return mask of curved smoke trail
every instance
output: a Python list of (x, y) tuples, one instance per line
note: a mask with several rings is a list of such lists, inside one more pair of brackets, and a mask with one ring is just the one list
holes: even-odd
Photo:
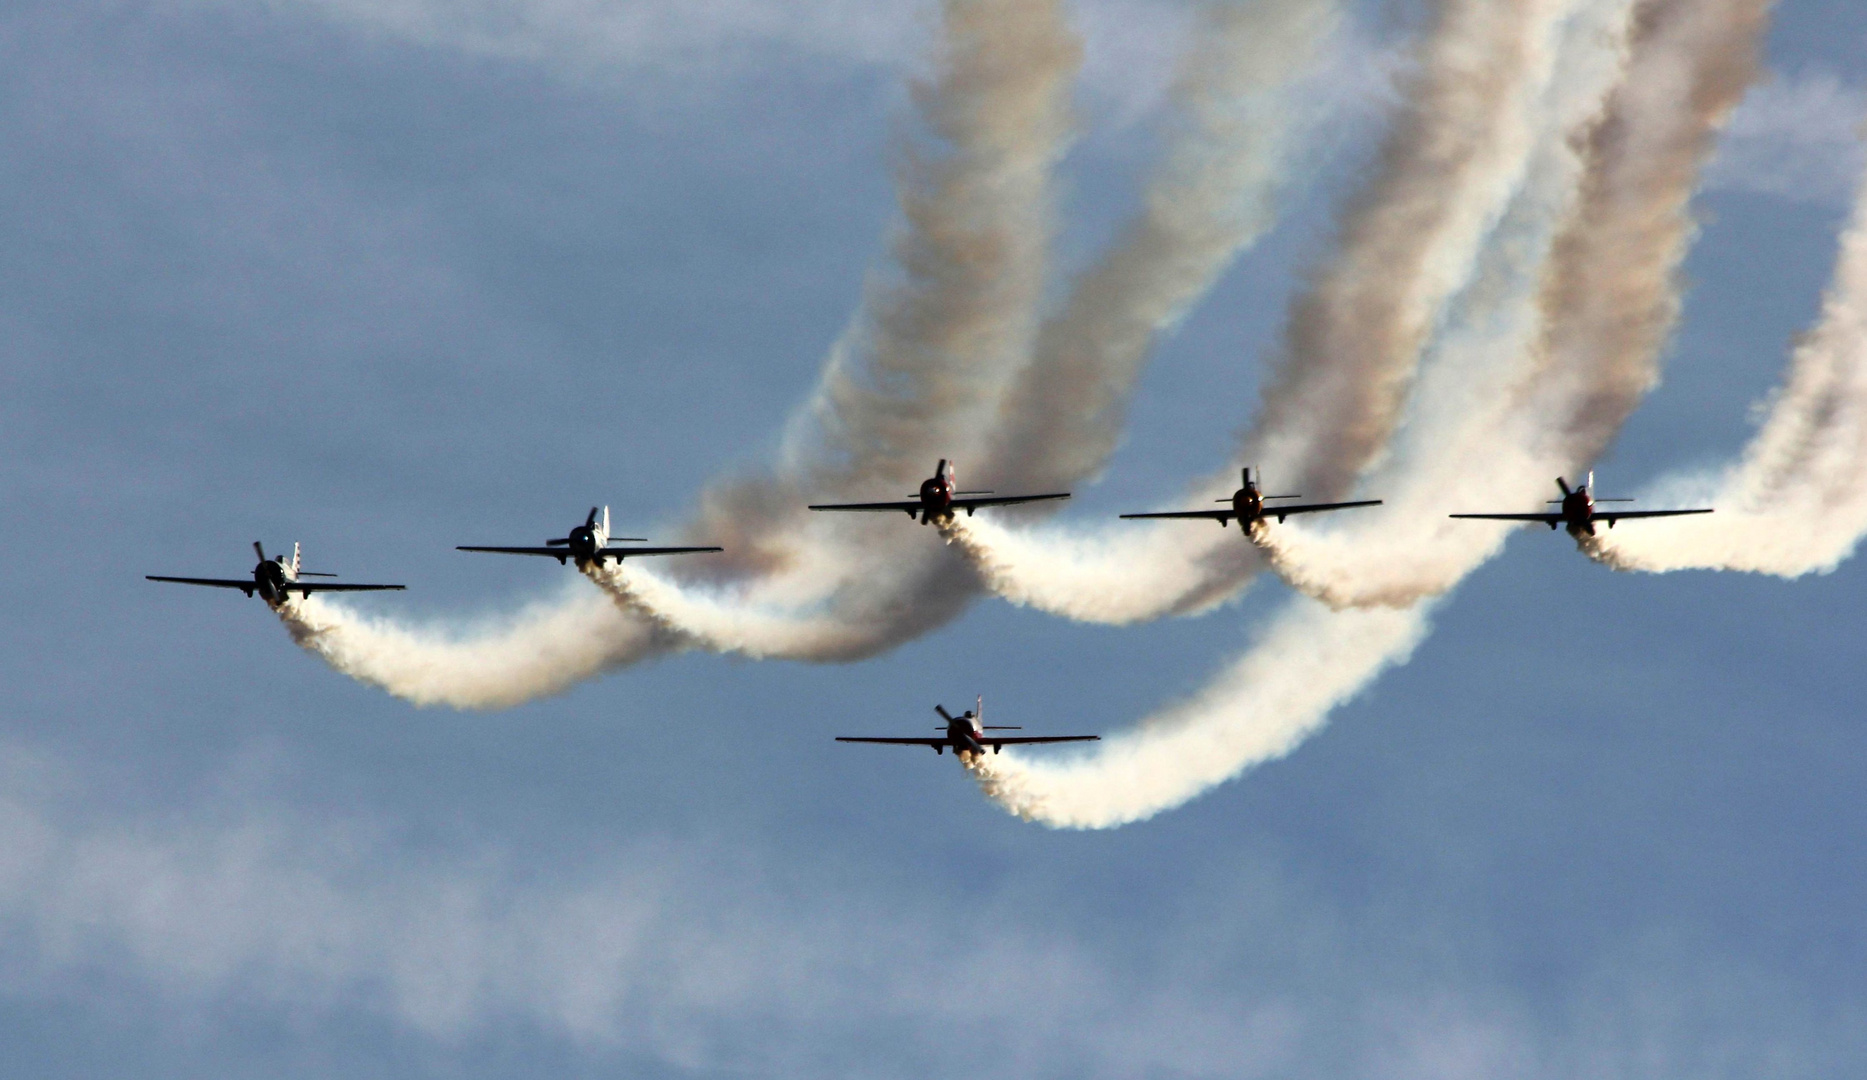
[[(915, 94), (926, 125), (952, 152), (939, 159), (910, 153), (900, 176), (906, 225), (893, 247), (899, 275), (871, 288), (865, 312), (833, 354), (821, 389), (793, 425), (774, 474), (727, 483), (708, 493), (688, 534), (726, 545), (729, 557), (675, 567), (669, 578), (635, 565), (588, 572), (625, 614), (619, 623), (588, 605), (554, 618), (538, 611), (482, 636), (460, 638), (352, 619), (337, 605), (319, 605), (315, 617), (287, 614), (299, 637), (344, 670), (419, 701), (484, 707), (548, 693), (603, 670), (682, 645), (763, 657), (845, 661), (872, 654), (949, 620), (978, 592), (974, 572), (923, 532), (904, 558), (899, 521), (826, 520), (801, 509), (813, 497), (901, 492), (956, 441), (975, 442), (1011, 420), (1042, 426), (1060, 441), (1112, 443), (1121, 405), (1153, 337), (1206, 290), (1224, 264), (1265, 230), (1296, 117), (1291, 86), (1338, 18), (1337, 0), (1288, 0), (1272, 4), (1216, 3), (1171, 95), (1178, 114), (1167, 162), (1148, 187), (1147, 211), (1072, 295), (1095, 294), (1093, 306), (1075, 302), (1034, 332), (1049, 225), (1048, 173), (1069, 137), (1066, 91), (1080, 55), (1055, 2), (954, 0), (944, 7), (947, 56), (940, 78)], [(1098, 405), (1085, 409), (1080, 398), (1015, 413), (1001, 408), (1007, 377), (1034, 356), (1024, 390), (1060, 375), (1094, 383)], [(571, 628), (587, 640), (577, 645), (532, 640), (532, 634)], [(1098, 466), (1106, 451), (1077, 456), (1063, 471)], [(1112, 337), (1084, 356), (1072, 346), (1106, 332)], [(516, 658), (487, 669), (483, 657), (502, 650)], [(1080, 324), (1091, 309), (1098, 317), (1091, 335)]]
[[(1386, 446), (1396, 427), (1429, 334), (1473, 275), (1485, 242), (1512, 205), (1551, 122), (1546, 104), (1561, 40), (1585, 0), (1443, 0), (1370, 185), (1345, 215), (1338, 252), (1293, 306), (1283, 358), (1265, 390), (1260, 415), (1243, 440), (1240, 460), (1315, 499), (1338, 498)], [(1229, 532), (1182, 522), (1083, 529), (1059, 525), (1019, 530), (983, 521), (964, 521), (953, 530), (995, 592), (1007, 599), (1079, 620), (1122, 623), (1203, 611), (1234, 596), (1264, 563), (1252, 546)], [(1188, 506), (1231, 494), (1239, 462), (1192, 488)]]
[(1513, 505), (1550, 481), (1541, 428), (1555, 417), (1526, 415), (1521, 399), (1543, 370), (1540, 348), (1549, 312), (1539, 300), (1566, 231), (1586, 217), (1580, 197), (1585, 176), (1606, 162), (1585, 152), (1590, 131), (1604, 124), (1609, 96), (1627, 75), (1632, 0), (1598, 0), (1583, 7), (1567, 27), (1558, 55), (1562, 73), (1542, 105), (1548, 114), (1523, 187), (1480, 257), (1472, 283), (1450, 307), (1444, 328), (1429, 349), (1403, 425), (1384, 460), (1365, 477), (1361, 489), (1381, 495), (1383, 505), (1328, 517), (1314, 526), (1263, 525), (1252, 533), (1281, 579), (1336, 608), (1376, 605), (1402, 607), (1447, 590), (1501, 549), (1507, 532), (1447, 518), (1448, 508)]
[[(1695, 232), (1689, 200), (1722, 126), (1757, 74), (1757, 48), (1770, 6), (1768, 0), (1719, 0), (1686, 4), (1667, 0), (1637, 6), (1627, 74), (1583, 140), (1587, 163), (1574, 211), (1555, 243), (1533, 321), (1515, 316), (1517, 331), (1492, 343), (1504, 361), (1487, 368), (1474, 357), (1458, 377), (1467, 392), (1439, 395), (1449, 404), (1415, 429), (1434, 445), (1426, 453), (1401, 453), (1378, 485), (1389, 505), (1352, 518), (1322, 540), (1297, 531), (1274, 534), (1279, 571), (1296, 586), (1335, 605), (1401, 604), (1446, 591), (1502, 547), (1510, 528), (1445, 518), (1447, 510), (1534, 509), (1551, 493), (1551, 477), (1592, 464), (1658, 378), (1660, 359), (1679, 312), (1678, 270)], [(1535, 328), (1527, 349), (1522, 329)]]
[[(1296, 600), (1270, 624), (1255, 646), (1198, 695), (1071, 761), (1035, 762), (1014, 755), (985, 757), (968, 763), (987, 794), (1018, 815), (1058, 827), (1107, 827), (1151, 816), (1293, 748), (1385, 668), (1405, 660), (1427, 629), (1426, 601), (1407, 608), (1373, 607), (1331, 612), (1308, 600)], [(1603, 220), (1645, 221), (1656, 227), (1625, 231), (1615, 243), (1550, 245), (1552, 279), (1593, 268), (1650, 300), (1672, 290), (1679, 255), (1690, 233), (1685, 205), (1713, 134), (1743, 88), (1729, 74), (1750, 70), (1768, 3), (1687, 5), (1659, 2), (1638, 9), (1627, 79), (1613, 96), (1597, 131), (1617, 129), (1616, 137), (1590, 139), (1579, 201), (1563, 233)], [(1578, 341), (1627, 331), (1625, 322), (1592, 325), (1605, 308), (1571, 302), (1571, 294), (1545, 288), (1538, 294), (1543, 341)], [(1616, 340), (1651, 343), (1651, 353), (1598, 367), (1606, 393), (1574, 393), (1572, 416), (1600, 417), (1599, 405), (1639, 363), (1653, 364), (1664, 337), (1637, 333)], [(1540, 390), (1549, 353), (1533, 346), (1520, 366)], [(1639, 168), (1620, 155), (1650, 152), (1661, 145), (1679, 152)], [(1645, 78), (1688, 92), (1669, 98), (1632, 84)], [(1497, 310), (1522, 324), (1521, 274), (1502, 278), (1519, 281), (1518, 298)], [(1635, 305), (1632, 311), (1677, 310), (1662, 304)], [(1419, 435), (1428, 440), (1435, 429), (1422, 423)], [(1499, 243), (1510, 244), (1510, 230), (1500, 230)]]
[(1210, 288), (1228, 265), (1272, 227), (1298, 141), (1295, 134), (1318, 120), (1317, 88), (1300, 79), (1342, 20), (1336, 0), (1264, 0), (1207, 5), (1194, 31), (1194, 44), (1173, 85), (1168, 154), (1143, 191), (1143, 210), (1125, 226), (1109, 253), (1075, 281), (1059, 312), (1043, 322), (1032, 355), (1000, 405), (1000, 436), (990, 453), (986, 479), (1034, 490), (1052, 490), (1092, 476), (1104, 467), (1121, 439), (1131, 392), (1153, 345)]
[[(930, 144), (904, 147), (897, 172), (903, 221), (891, 245), (893, 275), (871, 282), (862, 311), (833, 352), (817, 394), (793, 424), (774, 475), (722, 485), (707, 494), (693, 531), (728, 549), (699, 572), (741, 602), (806, 611), (824, 609), (871, 581), (893, 580), (924, 602), (849, 603), (850, 612), (894, 611), (928, 626), (951, 616), (973, 591), (970, 572), (930, 537), (905, 558), (869, 523), (827, 524), (802, 511), (810, 496), (909, 486), (959, 434), (987, 424), (1007, 373), (1029, 356), (1051, 231), (1051, 173), (1071, 137), (1069, 91), (1081, 61), (1080, 43), (1065, 22), (1062, 0), (945, 0), (936, 76), (912, 89)], [(363, 617), (336, 603), (288, 603), (280, 611), (295, 637), (340, 670), (415, 701), (488, 708), (558, 691), (598, 673), (686, 643), (733, 647), (643, 616), (638, 596), (606, 608), (581, 601), (513, 616), (479, 633), (458, 637)], [(858, 656), (906, 635), (897, 619), (843, 632), (843, 653)], [(615, 577), (598, 569), (589, 574), (600, 585), (614, 585)]]
[(1656, 497), (1702, 499), (1717, 512), (1704, 518), (1641, 522), (1641, 528), (1600, 534), (1587, 545), (1593, 556), (1619, 569), (1654, 572), (1698, 568), (1748, 571), (1790, 577), (1831, 570), (1853, 553), (1867, 527), (1867, 185), (1863, 186), (1842, 239), (1835, 272), (1815, 327), (1797, 344), (1782, 385), (1773, 394), (1762, 427), (1737, 461), (1715, 474), (1674, 478), (1656, 485)]

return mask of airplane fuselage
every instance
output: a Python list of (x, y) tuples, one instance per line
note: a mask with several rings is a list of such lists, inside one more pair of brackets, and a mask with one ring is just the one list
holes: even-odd
[(918, 492), (922, 505), (920, 516), (922, 524), (950, 520), (953, 516), (953, 485), (943, 469), (942, 474), (923, 481)]
[(1561, 502), (1562, 523), (1568, 532), (1578, 540), (1585, 535), (1594, 536), (1595, 503), (1586, 487), (1579, 487), (1564, 496)]
[(607, 537), (598, 535), (598, 530), (590, 526), (581, 525), (569, 530), (565, 547), (568, 557), (574, 560), (580, 568), (595, 559), (597, 552), (607, 545)]
[(276, 609), (289, 597), (288, 586), (295, 579), (295, 575), (282, 559), (265, 559), (257, 564), (253, 572), (255, 584), (254, 591), (270, 606)]
[(1236, 491), (1231, 500), (1240, 528), (1245, 531), (1249, 532), (1251, 524), (1264, 516), (1264, 501), (1261, 491), (1253, 484), (1248, 484)]
[(948, 725), (947, 736), (949, 744), (955, 751), (956, 755), (984, 754), (987, 749), (980, 740), (984, 732), (975, 727), (975, 723), (968, 715), (953, 719)]

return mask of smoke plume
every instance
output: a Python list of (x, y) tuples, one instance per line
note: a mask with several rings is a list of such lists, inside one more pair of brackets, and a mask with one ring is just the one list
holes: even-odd
[[(1557, 280), (1588, 267), (1623, 270), (1647, 302), (1629, 307), (1634, 313), (1666, 312), (1680, 250), (1690, 237), (1685, 203), (1713, 133), (1738, 93), (1731, 74), (1756, 47), (1765, 5), (1742, 9), (1760, 17), (1725, 21), (1720, 34), (1707, 32), (1707, 21), (1733, 13), (1658, 2), (1639, 11), (1626, 78), (1586, 146), (1578, 199), (1568, 201), (1563, 187), (1577, 182), (1577, 164), (1555, 152), (1566, 140), (1549, 141), (1510, 217), (1489, 241), (1475, 285), (1455, 308), (1458, 322), (1443, 332), (1410, 413), (1399, 456), (1431, 473), (1478, 453), (1475, 463), (1504, 477), (1496, 486), (1532, 482), (1539, 439), (1469, 444), (1462, 440), (1498, 425), (1482, 418), (1461, 432), (1456, 419), (1475, 401), (1521, 402), (1545, 393), (1558, 372), (1537, 343), (1607, 335), (1596, 306), (1575, 303), (1563, 290), (1535, 288), (1540, 258), (1522, 230), (1545, 235), (1563, 205), (1574, 205), (1559, 240), (1544, 243)], [(1330, 611), (1308, 601), (1296, 601), (1273, 622), (1260, 641), (1199, 694), (1072, 759), (1041, 763), (995, 755), (971, 763), (984, 792), (1014, 813), (1058, 827), (1106, 827), (1145, 818), (1292, 749), (1386, 667), (1405, 660), (1427, 628), (1421, 597), (1449, 586), (1496, 547), (1494, 538), (1479, 538), (1457, 556), (1412, 580), (1391, 570), (1425, 551), (1430, 537), (1402, 545), (1402, 558), (1375, 561), (1378, 573), (1333, 600), (1411, 605)], [(1523, 360), (1502, 366), (1534, 393), (1497, 395), (1498, 384), (1468, 388), (1466, 379), (1483, 376), (1487, 335), (1501, 333)], [(1571, 392), (1573, 407), (1538, 430), (1562, 436), (1571, 417), (1597, 425), (1613, 417), (1600, 408), (1608, 393)], [(1565, 244), (1560, 241), (1594, 222), (1633, 219), (1655, 225), (1622, 233), (1616, 243)], [(1380, 533), (1351, 526), (1365, 542), (1343, 541), (1337, 586), (1355, 572), (1354, 559), (1382, 544)], [(1626, 85), (1655, 75), (1689, 93), (1665, 100)], [(1619, 390), (1632, 363), (1596, 367), (1599, 380), (1578, 385)], [(1665, 335), (1650, 319), (1623, 341), (1651, 345), (1650, 366)], [(1621, 154), (1668, 146), (1679, 153), (1639, 169)], [(1583, 31), (1568, 41), (1612, 48), (1612, 41)], [(1597, 75), (1614, 70), (1612, 51), (1592, 60)], [(1856, 326), (1837, 323), (1836, 341), (1859, 340)], [(1306, 549), (1278, 553), (1287, 566), (1303, 565)], [(1612, 4), (1583, 10), (1614, 24)], [(1418, 512), (1431, 506), (1423, 493), (1403, 497)], [(1514, 411), (1493, 407), (1492, 418)]]
[[(1338, 250), (1294, 305), (1282, 359), (1267, 386), (1258, 419), (1244, 439), (1241, 459), (1312, 499), (1338, 498), (1389, 443), (1431, 331), (1474, 275), (1484, 243), (1512, 205), (1554, 121), (1548, 103), (1558, 47), (1582, 0), (1443, 0), (1405, 93), (1405, 104), (1365, 190), (1344, 216)], [(1051, 525), (1020, 536), (1002, 526), (966, 521), (954, 533), (993, 589), (1009, 599), (1071, 618), (1121, 623), (1202, 611), (1237, 594), (1264, 562), (1240, 537), (1188, 521), (1102, 527), (1085, 531)], [(1238, 465), (1189, 489), (1183, 506), (1208, 505), (1234, 488)]]
[(1252, 648), (1190, 699), (1163, 711), (1131, 730), (1105, 737), (1091, 754), (1034, 759), (1011, 752), (976, 757), (967, 763), (986, 794), (1016, 815), (1054, 827), (1105, 828), (1142, 820), (1177, 806), (1256, 765), (1284, 756), (1324, 723), (1330, 711), (1352, 697), (1385, 668), (1406, 659), (1428, 625), (1423, 612), (1380, 609), (1338, 614), (1301, 598), (1287, 607)]
[(1765, 421), (1738, 461), (1713, 474), (1675, 478), (1655, 486), (1653, 505), (1689, 504), (1716, 508), (1714, 515), (1649, 521), (1597, 536), (1587, 545), (1592, 555), (1622, 570), (1666, 571), (1693, 568), (1739, 570), (1791, 577), (1832, 570), (1853, 552), (1867, 526), (1867, 189), (1864, 185), (1841, 241), (1836, 269), (1817, 322), (1795, 348), (1784, 381), (1769, 400)]

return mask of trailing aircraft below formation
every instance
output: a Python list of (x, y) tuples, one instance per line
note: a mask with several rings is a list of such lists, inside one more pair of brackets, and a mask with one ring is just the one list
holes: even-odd
[(933, 707), (946, 722), (941, 735), (933, 737), (836, 737), (840, 742), (930, 746), (939, 754), (952, 747), (957, 755), (982, 755), (989, 746), (993, 753), (999, 753), (1003, 745), (1014, 745), (1098, 741), (1101, 737), (1093, 735), (1049, 736), (1004, 736), (989, 734), (993, 732), (1022, 730), (1015, 726), (987, 726), (982, 724), (983, 704), (981, 695), (974, 710), (969, 710), (957, 717), (950, 715), (941, 704)]
[(1584, 484), (1571, 489), (1563, 477), (1554, 480), (1564, 496), (1559, 500), (1549, 500), (1560, 508), (1553, 512), (1509, 514), (1450, 514), (1451, 518), (1538, 522), (1547, 524), (1552, 531), (1560, 525), (1576, 538), (1595, 535), (1595, 522), (1605, 521), (1611, 529), (1618, 520), (1680, 516), (1713, 513), (1711, 508), (1663, 510), (1597, 510), (1599, 503), (1633, 502), (1632, 498), (1598, 499), (1591, 494), (1595, 478), (1591, 469)]
[(1238, 520), (1241, 529), (1248, 532), (1252, 523), (1273, 516), (1280, 524), (1289, 516), (1367, 506), (1380, 505), (1383, 500), (1370, 500), (1271, 506), (1266, 504), (1274, 500), (1299, 499), (1302, 495), (1264, 495), (1246, 467), (1241, 472), (1242, 486), (1230, 497), (1216, 500), (1229, 505), (1228, 509), (1135, 513), (1119, 515), (1124, 519), (1186, 518), (1216, 520), (1223, 529), (1232, 519)]
[(259, 559), (250, 579), (217, 579), (146, 575), (147, 580), (214, 587), (239, 589), (249, 597), (258, 594), (273, 608), (278, 608), (294, 591), (304, 598), (315, 592), (352, 591), (399, 591), (406, 587), (399, 584), (366, 584), (302, 581), (307, 577), (334, 577), (334, 574), (303, 571), (300, 567), (300, 544), (294, 543), (289, 563), (283, 555), (273, 558), (267, 558), (260, 542), (255, 541), (253, 547)]
[(907, 501), (846, 504), (821, 504), (808, 506), (811, 511), (877, 512), (899, 511), (907, 513), (910, 518), (918, 516), (922, 524), (951, 521), (955, 510), (963, 509), (970, 517), (977, 508), (1070, 498), (1068, 492), (1025, 495), (999, 496), (990, 491), (956, 491), (953, 469), (949, 460), (940, 459), (934, 476), (922, 482), (918, 494)]
[(611, 541), (644, 542), (646, 538), (611, 537), (609, 507), (592, 507), (584, 523), (572, 529), (566, 537), (547, 539), (543, 547), (460, 546), (456, 550), (552, 557), (562, 565), (573, 559), (580, 569), (592, 562), (601, 567), (609, 558), (620, 561), (628, 557), (696, 553), (721, 552), (724, 548), (713, 546), (610, 547)]

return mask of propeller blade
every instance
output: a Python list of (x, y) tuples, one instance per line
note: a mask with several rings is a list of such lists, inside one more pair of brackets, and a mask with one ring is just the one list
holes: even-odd
[(588, 515), (584, 524), (586, 528), (594, 528), (600, 508), (593, 506), (590, 510)]
[(547, 539), (544, 543), (548, 546), (568, 546), (569, 542), (569, 538), (555, 538), (553, 539)]
[(260, 561), (263, 562), (268, 559), (263, 549), (261, 542), (255, 540), (253, 547)]
[(1572, 495), (1572, 490), (1567, 484), (1564, 478), (1559, 476), (1555, 481), (1565, 497)]
[(941, 717), (949, 722), (955, 719), (944, 709), (943, 705), (936, 704), (934, 709)]

